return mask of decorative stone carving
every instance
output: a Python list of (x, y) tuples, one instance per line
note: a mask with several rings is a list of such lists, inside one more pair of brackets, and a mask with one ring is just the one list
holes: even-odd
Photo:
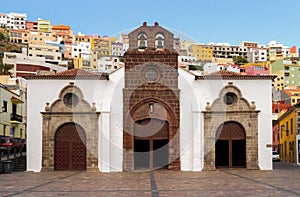
[[(78, 87), (74, 85), (74, 82), (70, 82), (70, 84), (65, 87), (60, 91), (58, 99), (51, 104), (46, 103), (45, 112), (40, 112), (43, 114), (42, 155), (42, 170), (47, 171), (54, 170), (55, 160), (54, 161), (55, 136), (56, 132), (61, 126), (69, 123), (73, 123), (77, 124), (83, 128), (86, 135), (86, 167), (88, 171), (98, 171), (98, 140), (94, 140), (98, 138), (98, 119), (101, 112), (96, 112), (96, 107), (94, 102), (92, 106), (85, 100), (81, 91)], [(69, 94), (74, 94), (78, 97), (78, 101), (76, 105), (67, 106), (64, 101), (64, 96)]]
[[(204, 144), (204, 150), (205, 154), (204, 159), (204, 170), (213, 170), (216, 168), (215, 163), (215, 144), (217, 140), (216, 133), (219, 127), (223, 124), (229, 122), (234, 122), (242, 126), (245, 132), (246, 145), (247, 149), (246, 154), (246, 169), (258, 169), (258, 137), (257, 133), (258, 127), (258, 115), (259, 111), (254, 109), (256, 109), (254, 100), (250, 105), (248, 101), (242, 97), (241, 91), (238, 87), (234, 86), (232, 82), (229, 82), (220, 92), (218, 98), (213, 102), (211, 107), (208, 102), (204, 113), (204, 137), (205, 135)], [(228, 92), (230, 92), (236, 95), (236, 101), (230, 104), (226, 104), (223, 99)]]

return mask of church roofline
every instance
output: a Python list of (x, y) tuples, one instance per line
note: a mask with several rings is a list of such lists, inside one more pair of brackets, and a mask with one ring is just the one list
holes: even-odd
[(140, 49), (136, 48), (130, 49), (124, 53), (126, 54), (124, 55), (139, 54), (143, 54), (143, 55), (147, 54), (152, 55), (150, 54), (157, 55), (178, 55), (178, 53), (174, 50), (164, 49), (166, 48), (161, 49), (151, 48), (149, 47), (145, 49)]
[(253, 76), (249, 75), (207, 75), (199, 76), (195, 75), (195, 80), (217, 80), (222, 79), (227, 80), (271, 80), (277, 77), (278, 76), (272, 75), (257, 75)]
[(40, 79), (41, 80), (74, 80), (78, 79), (85, 80), (109, 80), (109, 74), (107, 73), (100, 73), (102, 74), (97, 73), (93, 73), (93, 72), (81, 69), (73, 69), (64, 71), (51, 75), (44, 75), (28, 76), (24, 76), (25, 79), (30, 80)]

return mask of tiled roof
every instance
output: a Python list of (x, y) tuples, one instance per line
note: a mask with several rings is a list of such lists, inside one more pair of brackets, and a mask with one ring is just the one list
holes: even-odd
[(196, 76), (195, 75), (195, 80), (213, 80), (220, 79), (245, 80), (264, 80), (268, 79), (271, 80), (277, 77), (276, 75), (242, 75), (238, 73), (230, 71), (224, 70), (219, 70), (221, 71), (214, 72), (206, 75)]
[(146, 54), (153, 55), (151, 54), (156, 55), (160, 54), (162, 55), (171, 54), (178, 54), (175, 50), (171, 50), (163, 48), (164, 49), (158, 49), (149, 47), (145, 49), (131, 49), (126, 51), (125, 55), (128, 54)]
[(300, 90), (298, 89), (284, 89), (282, 90), (290, 96), (294, 96), (295, 94), (299, 95), (298, 94), (300, 95), (299, 92), (300, 94)]
[(235, 72), (224, 70), (219, 70), (221, 71), (217, 71), (206, 75), (207, 76), (240, 76), (240, 74)]
[(72, 69), (64, 71), (51, 75), (45, 75), (27, 76), (23, 78), (26, 78), (27, 80), (34, 79), (46, 79), (44, 80), (53, 79), (80, 79), (103, 80), (109, 80), (109, 74), (105, 73), (96, 73), (89, 71), (81, 69)]

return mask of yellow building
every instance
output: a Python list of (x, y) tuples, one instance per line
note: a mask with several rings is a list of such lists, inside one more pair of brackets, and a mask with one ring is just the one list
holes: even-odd
[(9, 39), (11, 43), (26, 44), (28, 44), (30, 37), (29, 38), (30, 32), (29, 30), (15, 29), (17, 30), (13, 29), (9, 31)]
[(94, 38), (92, 39), (92, 43), (91, 47), (93, 52), (96, 52), (97, 58), (98, 60), (101, 57), (112, 56), (112, 43), (116, 41), (118, 39), (116, 38), (111, 38), (107, 36), (105, 36), (101, 38)]
[(53, 36), (51, 32), (47, 32), (39, 30), (31, 30), (29, 34), (29, 44), (45, 44), (46, 41), (55, 41), (55, 37)]
[(281, 115), (280, 114), (278, 119), (279, 125), (279, 137), (280, 149), (279, 147), (280, 152), (280, 156), (281, 160), (294, 163), (297, 163), (297, 150), (296, 135), (300, 133), (299, 131), (300, 127), (300, 104), (297, 104), (293, 106), (287, 111)]
[(272, 85), (274, 89), (275, 90), (280, 91), (278, 90), (283, 90), (285, 88), (284, 83), (284, 76), (285, 72), (284, 70), (280, 70), (275, 73), (272, 73), (277, 76), (274, 80), (273, 79)]
[(44, 20), (40, 18), (38, 20), (38, 30), (41, 31), (47, 32), (51, 32), (51, 24), (50, 20)]
[(193, 45), (192, 48), (192, 56), (196, 57), (197, 59), (197, 61), (211, 62), (213, 58), (213, 53), (211, 48), (208, 48), (201, 45)]
[[(8, 80), (13, 84), (8, 85), (4, 85), (0, 83), (0, 107), (1, 105), (0, 112), (0, 136), (10, 136), (24, 139), (26, 136), (26, 113), (25, 106), (26, 108), (25, 102), (26, 104), (25, 97), (25, 92), (23, 88), (19, 88), (21, 87), (19, 83), (17, 78)], [(5, 78), (4, 81), (6, 81), (6, 76), (2, 76), (0, 78), (1, 83), (3, 80), (3, 77)]]

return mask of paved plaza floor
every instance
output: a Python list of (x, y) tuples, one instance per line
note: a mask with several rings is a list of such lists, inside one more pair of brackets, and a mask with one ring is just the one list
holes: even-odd
[(44, 197), (49, 196), (103, 196), (107, 197), (112, 196), (126, 196), (130, 197), (139, 196), (137, 197), (147, 196), (151, 197), (156, 196), (169, 196), (174, 197), (181, 196), (185, 197), (192, 196), (257, 196), (282, 196), (286, 197), (291, 196), (300, 196), (300, 166), (298, 166), (284, 162), (274, 162), (274, 171), (266, 171), (239, 169), (225, 169), (213, 171), (191, 172), (177, 172), (164, 170), (139, 172), (106, 173), (78, 172), (71, 171), (63, 172), (42, 172), (38, 173), (30, 172), (14, 172), (10, 174), (0, 174), (0, 196), (40, 196)]

